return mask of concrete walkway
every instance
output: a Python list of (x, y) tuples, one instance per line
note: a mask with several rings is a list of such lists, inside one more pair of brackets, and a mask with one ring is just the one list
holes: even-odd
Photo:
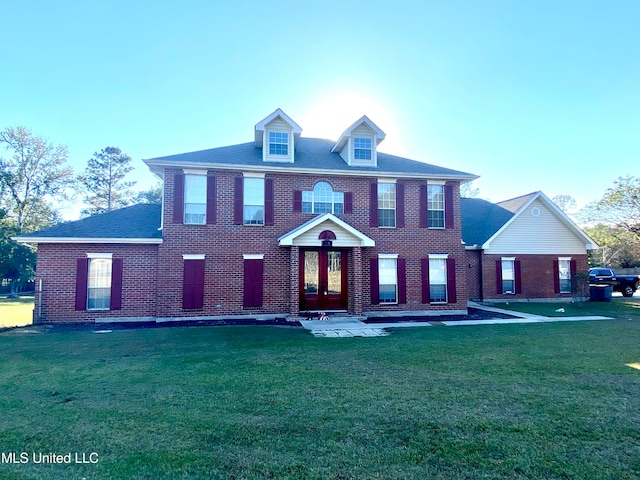
[(429, 322), (401, 322), (368, 324), (363, 322), (364, 317), (336, 316), (330, 316), (328, 321), (310, 320), (301, 320), (301, 325), (315, 336), (326, 338), (331, 337), (335, 338), (342, 337), (370, 337), (385, 336), (390, 333), (386, 329), (393, 328), (416, 327), (430, 327), (435, 323), (450, 326), (488, 325), (503, 324), (521, 324), (578, 321), (607, 320), (612, 317), (595, 316), (549, 317), (530, 314), (481, 305), (470, 301), (467, 306), (474, 308), (498, 314), (512, 315), (515, 318), (498, 318), (479, 320), (466, 320), (440, 321), (436, 316)]

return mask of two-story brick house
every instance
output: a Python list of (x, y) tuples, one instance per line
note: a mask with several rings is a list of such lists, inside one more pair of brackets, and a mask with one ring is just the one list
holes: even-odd
[(474, 175), (379, 152), (378, 146), (386, 134), (365, 116), (346, 129), (337, 141), (301, 137), (301, 127), (279, 109), (255, 125), (253, 142), (146, 160), (147, 166), (164, 180), (163, 206), (139, 205), (47, 229), (20, 238), (38, 245), (37, 282), (43, 281), (43, 300), (39, 315), (42, 321), (89, 321), (97, 319), (142, 319), (211, 318), (236, 315), (259, 318), (297, 316), (306, 311), (340, 311), (359, 316), (466, 313), (465, 248), (461, 241), (460, 183), (475, 179)]

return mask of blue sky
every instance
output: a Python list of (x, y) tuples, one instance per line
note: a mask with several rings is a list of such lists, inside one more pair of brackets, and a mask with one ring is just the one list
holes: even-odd
[(548, 196), (571, 194), (581, 206), (600, 197), (618, 176), (635, 175), (640, 154), (640, 1), (624, 1), (383, 1), (162, 2), (119, 2), (0, 0), (0, 42), (2, 50), (0, 77), (0, 128), (25, 125), (38, 135), (69, 146), (71, 166), (80, 173), (93, 153), (107, 146), (117, 146), (134, 158), (135, 176), (142, 188), (153, 182), (141, 159), (252, 141), (254, 124), (279, 107), (303, 127), (303, 136), (334, 138), (364, 113), (388, 134), (380, 150), (480, 175), (475, 184), (482, 197), (497, 201), (542, 189)]

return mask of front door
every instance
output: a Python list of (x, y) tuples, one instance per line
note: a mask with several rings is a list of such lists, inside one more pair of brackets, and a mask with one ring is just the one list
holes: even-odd
[(346, 310), (348, 305), (347, 286), (347, 250), (320, 249), (302, 250), (300, 254), (300, 310)]

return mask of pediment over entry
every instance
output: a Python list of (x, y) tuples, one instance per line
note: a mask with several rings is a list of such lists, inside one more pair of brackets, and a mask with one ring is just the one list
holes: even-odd
[(326, 231), (330, 231), (335, 235), (335, 239), (331, 240), (333, 247), (371, 247), (375, 246), (375, 241), (339, 218), (332, 214), (327, 213), (318, 216), (304, 223), (278, 238), (278, 242), (279, 246), (321, 247), (323, 241), (327, 236)]

